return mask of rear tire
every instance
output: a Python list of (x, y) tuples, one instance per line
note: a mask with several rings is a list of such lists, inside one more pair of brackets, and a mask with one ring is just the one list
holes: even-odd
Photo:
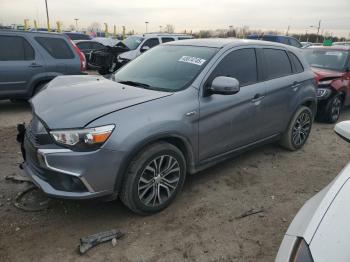
[(340, 93), (336, 94), (327, 101), (325, 105), (320, 108), (317, 114), (317, 120), (328, 123), (334, 123), (338, 121), (341, 111), (343, 103), (342, 95), (343, 94)]
[(313, 116), (312, 112), (309, 108), (305, 106), (301, 106), (295, 113), (286, 131), (283, 135), (280, 141), (281, 146), (288, 150), (293, 151), (300, 149), (306, 142), (310, 133), (312, 125), (313, 120)]
[(143, 215), (149, 215), (159, 212), (169, 206), (183, 186), (186, 174), (186, 161), (181, 151), (173, 145), (165, 142), (158, 142), (145, 148), (135, 156), (129, 167), (124, 179), (120, 196), (122, 202), (131, 210), (136, 213)]

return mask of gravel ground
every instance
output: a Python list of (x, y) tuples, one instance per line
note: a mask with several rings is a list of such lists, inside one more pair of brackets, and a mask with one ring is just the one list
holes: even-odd
[[(118, 200), (110, 203), (94, 201), (64, 201), (54, 200), (48, 210), (34, 213), (24, 212), (15, 208), (12, 203), (17, 193), (25, 188), (26, 184), (15, 183), (4, 179), (6, 175), (21, 174), (17, 164), (21, 162), (20, 150), (15, 141), (15, 127), (16, 123), (30, 120), (30, 107), (22, 103), (13, 104), (6, 101), (0, 101), (0, 261), (190, 261), (273, 261), (285, 231), (295, 215), (304, 202), (329, 183), (349, 160), (350, 146), (334, 134), (332, 125), (315, 123), (309, 141), (303, 149), (297, 152), (288, 152), (275, 145), (265, 146), (228, 161), (188, 178), (182, 192), (171, 207), (160, 213), (149, 217), (140, 217), (127, 210)], [(111, 243), (100, 245), (83, 256), (77, 254), (77, 247), (80, 237), (106, 230), (116, 228), (126, 232), (126, 236), (113, 247)], [(263, 208), (265, 212), (240, 219), (235, 218), (251, 208)], [(350, 110), (345, 110), (342, 116), (342, 120), (350, 118)]]

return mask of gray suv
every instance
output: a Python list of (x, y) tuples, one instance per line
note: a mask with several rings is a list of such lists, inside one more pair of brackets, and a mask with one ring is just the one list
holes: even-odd
[(0, 30), (0, 99), (25, 99), (29, 98), (40, 90), (44, 85), (55, 77), (61, 75), (72, 75), (81, 74), (85, 70), (86, 64), (85, 57), (75, 45), (75, 44), (64, 35), (55, 33), (17, 31), (9, 30)]
[(274, 43), (250, 40), (199, 39), (172, 42), (155, 47), (137, 58), (118, 71), (109, 80), (99, 76), (64, 76), (56, 78), (31, 100), (34, 116), (26, 131), (23, 146), (25, 160), (23, 167), (28, 176), (48, 195), (61, 198), (80, 199), (108, 196), (113, 200), (119, 195), (124, 204), (136, 213), (149, 214), (160, 211), (169, 205), (183, 186), (187, 174), (192, 174), (256, 146), (277, 141), (288, 150), (296, 150), (302, 147), (308, 138), (316, 109), (315, 83), (313, 74), (296, 48)]

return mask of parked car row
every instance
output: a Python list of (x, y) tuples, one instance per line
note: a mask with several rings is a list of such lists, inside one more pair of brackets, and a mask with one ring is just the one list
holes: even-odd
[(180, 40), (191, 39), (192, 37), (188, 35), (184, 34), (155, 34), (147, 34), (130, 36), (120, 43), (117, 44), (114, 48), (110, 48), (106, 50), (99, 50), (91, 53), (90, 58), (90, 67), (94, 68), (98, 70), (100, 74), (107, 74), (115, 72), (119, 68), (137, 57), (141, 54), (150, 49), (162, 43)]

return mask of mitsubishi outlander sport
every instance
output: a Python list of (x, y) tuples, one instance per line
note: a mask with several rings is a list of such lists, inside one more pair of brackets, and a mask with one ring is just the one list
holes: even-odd
[(187, 174), (192, 174), (256, 146), (277, 141), (286, 149), (299, 150), (308, 139), (316, 110), (315, 79), (308, 65), (296, 48), (276, 43), (250, 40), (212, 39), (198, 39), (172, 42), (158, 46), (146, 52), (119, 70), (109, 80), (99, 76), (61, 76), (56, 78), (32, 99), (33, 117), (25, 132), (23, 147), (25, 161), (22, 167), (34, 183), (50, 196), (71, 199), (82, 199), (103, 197), (114, 199), (118, 196), (127, 207), (140, 214), (152, 214), (165, 208), (172, 202), (183, 186)]

